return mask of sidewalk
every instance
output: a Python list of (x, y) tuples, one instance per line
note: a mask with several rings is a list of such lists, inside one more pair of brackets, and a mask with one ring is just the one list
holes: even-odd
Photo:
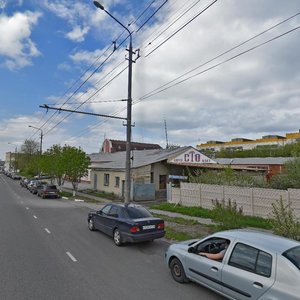
[[(215, 223), (210, 219), (191, 216), (185, 215), (178, 213), (161, 210), (155, 209), (149, 209), (151, 213), (174, 218), (183, 218), (189, 220), (197, 221), (200, 224), (211, 225)], [(82, 207), (86, 207), (92, 210), (99, 210), (107, 203), (113, 202), (111, 200), (100, 198), (94, 196), (93, 199), (100, 202), (96, 203), (86, 202), (85, 201), (80, 199), (80, 194), (85, 195), (82, 193), (76, 193), (78, 197), (78, 199), (73, 200), (76, 204), (76, 206)], [(150, 205), (148, 204), (150, 203), (145, 202), (131, 202), (135, 204), (140, 204), (146, 206)]]

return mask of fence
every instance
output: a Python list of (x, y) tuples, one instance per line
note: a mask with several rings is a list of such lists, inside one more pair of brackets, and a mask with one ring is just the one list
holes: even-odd
[(212, 209), (213, 207), (212, 200), (218, 200), (220, 201), (224, 199), (226, 203), (230, 200), (236, 202), (237, 207), (242, 207), (245, 215), (264, 217), (268, 217), (272, 210), (272, 204), (281, 198), (285, 204), (290, 204), (296, 216), (300, 219), (300, 189), (277, 190), (275, 189), (251, 188), (231, 186), (224, 186), (203, 184), (187, 183), (181, 183), (179, 188), (175, 188), (170, 185), (168, 187), (168, 203), (179, 203), (185, 206), (200, 206), (204, 208)]

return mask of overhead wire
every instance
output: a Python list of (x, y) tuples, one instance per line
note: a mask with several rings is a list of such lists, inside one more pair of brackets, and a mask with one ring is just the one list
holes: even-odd
[(197, 18), (214, 4), (219, 0), (215, 0), (211, 3), (205, 8), (198, 13), (187, 22), (174, 32), (169, 36), (162, 42), (157, 46), (146, 54), (145, 57), (147, 57), (157, 50), (158, 49), (163, 45), (169, 40), (177, 34), (193, 21)]
[(202, 0), (196, 0), (195, 2), (182, 13), (171, 22), (161, 31), (149, 42), (148, 43), (145, 47), (146, 49), (149, 46), (156, 40), (171, 27), (177, 22), (184, 16), (193, 8)]
[[(79, 90), (99, 69), (99, 67), (97, 67), (88, 78), (87, 77), (81, 85), (75, 90), (61, 106), (61, 108), (76, 94)], [(129, 26), (137, 22), (143, 15), (151, 6), (156, 0), (152, 0), (151, 2), (137, 18), (128, 25)], [(97, 61), (98, 61), (100, 57), (98, 58), (97, 58), (95, 62), (91, 65), (88, 70), (86, 70), (84, 74), (76, 81), (76, 83), (87, 73), (95, 63)], [(57, 110), (41, 127), (44, 127), (47, 122), (56, 114), (58, 114)], [(128, 35), (118, 46), (117, 48), (121, 46), (128, 38)], [(115, 41), (121, 37), (124, 33), (126, 30), (124, 29), (123, 31), (118, 37)], [(101, 57), (109, 50), (110, 46), (106, 49), (106, 50), (101, 56)], [(72, 88), (74, 86), (73, 84)], [(68, 91), (70, 90), (69, 88)], [(66, 91), (65, 94), (67, 93)]]
[[(235, 55), (227, 59), (223, 60), (223, 61), (203, 70), (186, 78), (176, 82), (175, 81), (190, 73), (191, 71), (184, 74), (156, 89), (150, 92), (139, 98), (140, 101), (151, 97), (169, 89), (184, 82), (202, 74), (219, 66), (249, 52), (254, 50), (267, 44), (284, 36), (297, 30), (300, 28), (300, 25), (296, 27), (283, 33), (254, 46)], [(195, 70), (201, 67), (199, 65), (199, 67), (192, 69)], [(202, 66), (208, 63), (208, 62), (205, 63), (201, 65)], [(168, 86), (170, 83), (174, 83), (169, 86)], [(209, 61), (211, 61), (215, 59), (216, 58), (213, 59)], [(229, 51), (225, 52), (228, 53)]]

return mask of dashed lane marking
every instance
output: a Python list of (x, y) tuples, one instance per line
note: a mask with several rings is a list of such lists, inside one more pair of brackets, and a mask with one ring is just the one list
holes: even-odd
[(66, 253), (73, 262), (77, 262), (77, 260), (70, 252), (66, 252)]

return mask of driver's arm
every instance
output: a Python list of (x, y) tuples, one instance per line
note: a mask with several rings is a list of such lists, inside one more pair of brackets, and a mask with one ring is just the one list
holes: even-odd
[(225, 253), (226, 252), (222, 251), (221, 252), (213, 254), (213, 253), (200, 252), (199, 255), (204, 256), (210, 259), (216, 260), (220, 260), (223, 259)]

